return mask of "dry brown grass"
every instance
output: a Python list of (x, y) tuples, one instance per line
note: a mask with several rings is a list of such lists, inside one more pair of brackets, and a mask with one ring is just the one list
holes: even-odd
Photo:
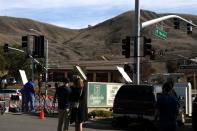
[[(0, 42), (3, 46), (4, 43), (21, 44), (21, 36), (34, 33), (28, 30), (28, 29), (32, 28), (37, 30), (44, 34), (49, 41), (49, 62), (53, 63), (53, 61), (63, 61), (65, 62), (71, 60), (93, 60), (100, 59), (100, 56), (106, 56), (110, 59), (118, 59), (123, 56), (121, 54), (121, 39), (128, 35), (131, 36), (133, 28), (132, 24), (134, 16), (134, 12), (127, 12), (116, 17), (112, 18), (97, 25), (89, 28), (79, 30), (75, 30), (64, 28), (62, 28), (52, 25), (31, 20), (27, 19), (8, 17), (0, 17)], [(172, 54), (180, 50), (186, 51), (190, 53), (195, 52), (197, 48), (197, 31), (194, 29), (192, 36), (187, 35), (185, 29), (178, 30), (174, 30), (173, 27), (172, 20), (168, 20), (163, 22), (164, 30), (168, 31), (168, 36), (167, 40), (161, 40), (152, 35), (152, 32), (155, 26), (151, 26), (142, 31), (142, 35), (150, 37), (153, 39), (153, 44), (156, 48), (164, 50), (167, 49)], [(142, 21), (145, 21), (156, 18), (161, 16), (161, 14), (157, 14), (153, 12), (145, 11), (141, 11), (141, 17)], [(191, 19), (195, 23), (197, 23), (197, 16), (187, 15), (181, 15), (187, 19)]]

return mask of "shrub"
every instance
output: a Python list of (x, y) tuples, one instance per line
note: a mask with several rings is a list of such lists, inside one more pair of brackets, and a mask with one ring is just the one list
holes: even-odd
[(94, 110), (88, 113), (89, 118), (90, 117), (94, 117), (92, 118), (99, 117), (111, 117), (112, 116), (112, 112), (110, 111), (98, 110)]

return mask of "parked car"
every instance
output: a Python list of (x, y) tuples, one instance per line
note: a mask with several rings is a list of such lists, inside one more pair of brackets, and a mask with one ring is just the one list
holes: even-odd
[(6, 99), (10, 99), (12, 95), (15, 96), (19, 96), (19, 100), (22, 100), (22, 96), (20, 90), (21, 89), (0, 89), (0, 98)]
[[(162, 92), (162, 87), (157, 86), (143, 85), (138, 85), (126, 84), (121, 87), (120, 88), (117, 93), (114, 100), (113, 111), (113, 123), (112, 121), (113, 126), (120, 126), (125, 127), (130, 123), (134, 122), (146, 124), (147, 127), (148, 125), (148, 128), (154, 128), (153, 119), (154, 121), (155, 106), (157, 99), (157, 98)], [(183, 112), (179, 112), (181, 116), (184, 114), (181, 114)], [(180, 108), (180, 111), (182, 110), (182, 108)], [(181, 121), (184, 122), (184, 119)]]
[(192, 114), (192, 125), (193, 131), (197, 131), (197, 98), (196, 96), (193, 102), (193, 106), (192, 104), (193, 107)]
[(10, 84), (16, 84), (16, 81), (14, 77), (10, 77), (8, 78), (7, 79), (7, 83)]

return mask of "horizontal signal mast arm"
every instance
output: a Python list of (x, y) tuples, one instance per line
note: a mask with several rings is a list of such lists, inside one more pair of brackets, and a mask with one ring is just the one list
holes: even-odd
[(146, 27), (157, 23), (165, 20), (173, 18), (177, 18), (182, 20), (186, 22), (187, 23), (191, 24), (192, 26), (196, 27), (197, 25), (188, 20), (186, 20), (186, 19), (181, 17), (177, 15), (169, 15), (165, 16), (158, 18), (147, 21), (142, 23), (141, 28), (142, 29)]

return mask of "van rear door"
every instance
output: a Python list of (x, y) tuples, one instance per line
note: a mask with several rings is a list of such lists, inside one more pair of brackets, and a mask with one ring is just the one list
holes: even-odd
[(125, 115), (125, 114), (130, 115), (137, 115), (141, 116), (145, 115), (149, 115), (153, 116), (154, 115), (155, 101), (156, 103), (155, 97), (154, 90), (153, 86), (145, 85), (135, 85), (128, 84), (124, 85), (120, 88), (115, 97), (113, 111), (114, 114)]

